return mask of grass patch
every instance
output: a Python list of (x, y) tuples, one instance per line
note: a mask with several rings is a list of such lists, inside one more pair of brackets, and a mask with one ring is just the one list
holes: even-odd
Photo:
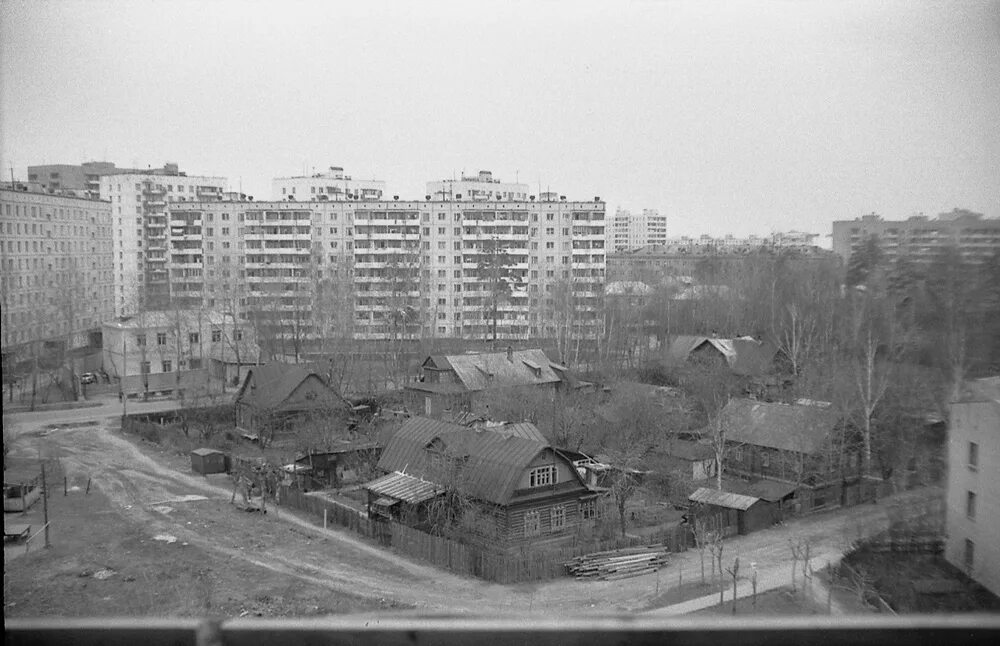
[[(807, 595), (801, 590), (793, 593), (790, 588), (778, 588), (757, 595), (756, 605), (752, 597), (739, 598), (736, 602), (736, 615), (790, 616), (813, 615), (827, 615), (826, 604)], [(692, 615), (734, 615), (730, 589), (730, 596), (724, 603), (694, 612)]]

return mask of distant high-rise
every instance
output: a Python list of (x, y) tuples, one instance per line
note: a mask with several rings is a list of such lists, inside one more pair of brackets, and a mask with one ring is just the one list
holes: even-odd
[(658, 213), (656, 209), (645, 209), (639, 214), (618, 208), (612, 221), (611, 233), (613, 238), (612, 242), (614, 251), (624, 251), (651, 245), (661, 245), (666, 243), (667, 237), (667, 217)]
[(383, 198), (385, 182), (380, 180), (359, 180), (345, 174), (342, 167), (331, 166), (327, 172), (298, 176), (275, 178), (272, 182), (272, 199), (303, 202), (312, 201), (326, 201), (379, 200)]
[(82, 197), (98, 198), (100, 194), (100, 176), (118, 172), (127, 172), (131, 169), (117, 169), (114, 163), (110, 162), (90, 161), (78, 165), (66, 164), (37, 165), (28, 167), (28, 182), (33, 185), (37, 184), (39, 189), (43, 192), (54, 194), (72, 195)]
[(167, 204), (174, 202), (197, 201), (219, 201), (226, 188), (225, 178), (206, 176), (189, 176), (179, 170), (177, 164), (166, 164), (163, 168), (140, 171), (130, 169), (100, 176), (100, 195), (111, 202), (113, 225), (113, 250), (115, 305), (115, 316), (131, 315), (141, 310), (166, 309), (170, 304), (167, 231)]
[[(502, 182), (493, 178), (492, 172), (488, 170), (481, 170), (477, 175), (471, 176), (462, 175), (460, 179), (450, 179), (426, 182), (426, 191), (432, 201), (448, 201), (457, 200), (480, 201), (486, 200), (503, 201), (529, 201), (529, 189), (527, 184)], [(545, 192), (538, 197), (544, 201)]]
[(872, 236), (876, 236), (883, 252), (888, 260), (904, 255), (916, 262), (928, 261), (936, 256), (941, 250), (951, 247), (956, 248), (967, 261), (974, 262), (984, 261), (1000, 250), (1000, 218), (984, 218), (983, 214), (961, 209), (956, 209), (932, 219), (922, 215), (912, 216), (905, 220), (885, 220), (873, 213), (848, 221), (834, 221), (832, 231), (833, 251), (847, 261), (853, 250), (861, 246)]

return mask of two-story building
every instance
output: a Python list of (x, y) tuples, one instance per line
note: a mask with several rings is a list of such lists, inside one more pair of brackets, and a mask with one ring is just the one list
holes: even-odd
[(440, 529), (442, 504), (456, 504), (463, 509), (458, 516), (475, 517), (475, 522), (460, 524), (463, 537), (471, 541), (501, 549), (519, 548), (526, 545), (557, 544), (572, 540), (584, 526), (591, 524), (597, 515), (596, 494), (589, 489), (569, 458), (547, 443), (539, 431), (529, 424), (471, 428), (422, 417), (409, 418), (383, 449), (377, 468), (386, 475), (365, 485), (369, 493), (369, 513), (375, 517), (392, 518), (426, 529)]

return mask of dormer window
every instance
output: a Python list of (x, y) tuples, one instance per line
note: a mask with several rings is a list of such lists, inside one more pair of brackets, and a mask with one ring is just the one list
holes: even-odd
[(522, 359), (522, 361), (533, 373), (536, 378), (541, 377), (541, 367), (537, 364), (529, 360)]
[(554, 485), (557, 481), (557, 471), (555, 465), (545, 465), (547, 466), (538, 467), (530, 470), (529, 475), (529, 487), (533, 488)]

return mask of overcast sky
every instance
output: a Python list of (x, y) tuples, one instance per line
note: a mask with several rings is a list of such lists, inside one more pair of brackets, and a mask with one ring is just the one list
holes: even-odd
[(1000, 217), (1000, 2), (569, 2), (481, 3), (175, 2), (16, 2), (2, 1), (0, 108), (3, 173), (25, 178), (28, 164), (106, 159), (123, 166), (159, 166), (173, 160), (190, 174), (222, 175), (259, 199), (270, 197), (270, 178), (338, 165), (355, 177), (385, 179), (389, 195), (422, 199), (425, 181), (483, 169), (579, 200), (601, 196), (612, 210), (655, 208), (669, 216), (669, 235), (767, 232), (794, 229), (830, 234), (830, 222), (874, 211), (893, 218), (963, 207)]

